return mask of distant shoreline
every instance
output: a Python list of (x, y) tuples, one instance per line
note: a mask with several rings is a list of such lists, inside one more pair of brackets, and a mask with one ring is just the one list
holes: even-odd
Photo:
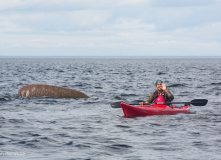
[(0, 54), (0, 58), (10, 58), (27, 59), (46, 59), (71, 59), (69, 58), (74, 59), (221, 59), (221, 56), (1, 56)]

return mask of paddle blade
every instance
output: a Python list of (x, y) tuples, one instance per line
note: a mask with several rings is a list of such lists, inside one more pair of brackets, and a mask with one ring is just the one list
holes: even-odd
[(114, 102), (110, 104), (112, 108), (121, 108), (121, 105), (120, 104), (121, 102)]
[(190, 103), (195, 106), (205, 106), (207, 104), (208, 100), (206, 99), (195, 99), (190, 102)]

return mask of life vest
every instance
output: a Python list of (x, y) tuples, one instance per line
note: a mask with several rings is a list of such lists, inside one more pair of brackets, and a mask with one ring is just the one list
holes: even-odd
[(166, 96), (163, 92), (162, 95), (158, 95), (158, 91), (157, 89), (154, 93), (154, 97), (155, 97), (154, 103), (161, 103), (170, 102), (167, 98), (166, 100)]
[(155, 101), (155, 103), (165, 103), (165, 99), (163, 95), (158, 95), (158, 96)]

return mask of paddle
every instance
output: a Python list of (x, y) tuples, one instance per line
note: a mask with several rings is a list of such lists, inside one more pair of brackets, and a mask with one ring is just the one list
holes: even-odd
[[(167, 105), (174, 104), (185, 104), (189, 105), (191, 104), (195, 106), (205, 106), (207, 104), (208, 100), (206, 99), (195, 99), (190, 102), (177, 102), (163, 103), (144, 103), (144, 105), (159, 104), (163, 104)], [(110, 104), (112, 108), (121, 108), (121, 107), (120, 103), (122, 102), (114, 102)], [(141, 105), (138, 103), (134, 103), (136, 104), (129, 104), (132, 105)]]

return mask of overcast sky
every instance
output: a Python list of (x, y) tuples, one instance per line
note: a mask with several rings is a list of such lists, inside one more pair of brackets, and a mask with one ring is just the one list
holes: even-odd
[(15, 56), (116, 56), (173, 56), (177, 55), (182, 56), (221, 56), (221, 0), (47, 0), (0, 0), (0, 55)]

